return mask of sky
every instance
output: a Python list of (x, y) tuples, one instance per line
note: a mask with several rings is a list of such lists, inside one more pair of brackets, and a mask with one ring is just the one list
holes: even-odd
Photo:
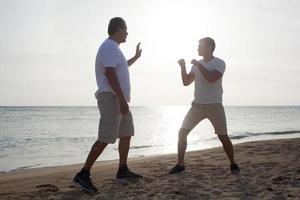
[(108, 1), (96, 0), (81, 1), (77, 0), (0, 0), (0, 106), (96, 106), (96, 100), (93, 93), (97, 90), (95, 75), (95, 57), (100, 44), (108, 37), (107, 28), (109, 20), (113, 17), (120, 16), (126, 20), (129, 35), (126, 43), (119, 45), (124, 54), (128, 59), (134, 55), (136, 43), (141, 42), (142, 56), (130, 69), (131, 83), (132, 87), (131, 100), (131, 106), (176, 105), (189, 105), (193, 99), (194, 85), (184, 87), (181, 82), (180, 71), (177, 61), (182, 58), (186, 60), (188, 71), (192, 59), (201, 59), (197, 54), (198, 40), (209, 35), (215, 40), (216, 44), (215, 56), (223, 59), (226, 63), (226, 69), (223, 79), (223, 99), (224, 105), (238, 106), (243, 105), (249, 106), (264, 105), (299, 105), (300, 99), (300, 22), (299, 1), (295, 0), (284, 1), (258, 0), (249, 1), (227, 0), (213, 0), (209, 1), (195, 0), (132, 0), (122, 1), (112, 0)]

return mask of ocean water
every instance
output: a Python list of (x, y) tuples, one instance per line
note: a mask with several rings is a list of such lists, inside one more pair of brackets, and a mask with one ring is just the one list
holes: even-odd
[[(62, 165), (79, 163), (83, 163), (92, 145), (97, 138), (97, 133), (100, 114), (97, 107), (0, 107), (0, 172), (40, 167)], [(229, 134), (234, 144), (247, 141), (300, 137), (300, 106), (288, 107), (229, 107), (225, 107)], [(135, 136), (132, 140), (129, 157), (138, 157), (163, 154), (176, 153), (177, 137), (177, 133), (184, 117), (190, 106), (161, 106), (159, 107), (131, 107), (135, 125)], [(190, 134), (188, 138), (188, 146), (187, 151), (197, 150), (219, 146), (222, 146), (214, 133), (213, 128), (208, 120), (203, 120)], [(118, 159), (117, 143), (107, 147), (104, 152), (98, 160), (107, 160)]]

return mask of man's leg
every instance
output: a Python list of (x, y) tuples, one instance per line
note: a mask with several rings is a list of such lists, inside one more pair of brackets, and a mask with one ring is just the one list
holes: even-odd
[(124, 137), (120, 138), (119, 143), (118, 149), (119, 151), (119, 157), (120, 157), (119, 161), (119, 165), (122, 166), (127, 165), (127, 161), (128, 155), (130, 144), (131, 136), (127, 136), (129, 137)]
[(177, 148), (178, 152), (178, 162), (177, 164), (182, 166), (183, 164), (184, 166), (184, 157), (187, 146), (187, 137), (190, 131), (191, 130), (181, 128), (179, 131), (178, 138), (178, 144)]
[(116, 141), (117, 135), (119, 115), (119, 109), (117, 97), (114, 94), (110, 93), (100, 93), (100, 94), (97, 98), (97, 102), (100, 113), (100, 117), (98, 131), (98, 139), (93, 145), (88, 156), (84, 166), (83, 169), (87, 171), (89, 171), (96, 160), (101, 154), (105, 148), (108, 144), (109, 143), (113, 143)]
[(120, 139), (119, 140), (118, 151), (119, 149), (119, 163), (120, 169), (122, 166), (126, 166), (127, 168), (127, 162), (128, 154), (130, 146), (131, 137), (134, 136), (134, 129), (133, 118), (131, 112), (129, 111), (128, 113), (120, 118), (120, 123), (118, 133)]
[(224, 108), (222, 104), (211, 104), (209, 108), (208, 113), (208, 117), (214, 127), (216, 133), (223, 146), (223, 148), (225, 152), (229, 159), (231, 172), (234, 174), (239, 172), (240, 171), (239, 167), (236, 163), (234, 157), (233, 145), (232, 144), (230, 139), (227, 134), (227, 128), (226, 117)]
[(92, 167), (94, 163), (101, 154), (105, 148), (108, 144), (106, 143), (101, 142), (97, 140), (93, 145), (90, 151), (83, 168), (85, 171), (89, 172)]
[(234, 156), (233, 146), (229, 137), (227, 136), (229, 135), (218, 135), (219, 138), (222, 143), (223, 147), (224, 150), (228, 157), (230, 161), (230, 169), (232, 174), (238, 174), (240, 171), (240, 169), (238, 165), (235, 161)]
[(214, 128), (215, 132), (218, 136), (219, 140), (222, 142), (223, 148), (228, 157), (230, 161), (230, 164), (235, 164), (233, 149), (232, 143), (227, 134), (227, 128), (226, 117), (224, 108), (222, 104), (216, 103), (218, 104), (210, 104), (208, 107), (207, 111), (208, 115), (208, 118), (212, 124)]
[(236, 164), (235, 162), (234, 155), (233, 146), (229, 137), (227, 136), (229, 135), (218, 135), (218, 137), (221, 142), (223, 146), (223, 148), (228, 157), (230, 161), (230, 164)]
[(103, 143), (97, 140), (93, 145), (91, 149), (84, 165), (84, 166), (79, 173), (77, 173), (73, 180), (73, 182), (81, 186), (83, 189), (84, 190), (88, 192), (97, 192), (97, 189), (93, 184), (90, 177), (90, 170), (96, 160), (100, 155), (103, 151), (107, 145), (107, 143)]
[(202, 107), (194, 107), (195, 103), (190, 109), (186, 115), (184, 119), (181, 127), (178, 134), (178, 142), (177, 147), (178, 153), (177, 164), (167, 173), (171, 174), (175, 174), (181, 172), (185, 170), (184, 162), (184, 158), (187, 146), (187, 137), (189, 133), (201, 120), (205, 118), (205, 116)]
[(116, 179), (133, 178), (140, 178), (144, 177), (129, 170), (129, 169), (127, 165), (128, 152), (129, 152), (131, 136), (127, 136), (125, 137), (121, 137), (119, 143), (119, 148), (118, 146), (120, 159), (119, 162), (119, 168), (116, 177), (118, 178)]
[(184, 119), (178, 134), (178, 147), (177, 145), (178, 153), (178, 165), (184, 165), (184, 157), (187, 146), (187, 137), (191, 130), (199, 123), (205, 118), (205, 114), (202, 106), (194, 103), (193, 102), (192, 106), (186, 115)]
[(123, 116), (120, 122), (119, 135), (120, 139), (118, 148), (119, 152), (119, 168), (116, 177), (118, 178), (116, 179), (131, 178), (141, 178), (142, 176), (130, 171), (127, 165), (128, 152), (129, 152), (131, 137), (134, 136), (134, 127), (133, 120), (131, 112), (130, 111), (127, 115)]

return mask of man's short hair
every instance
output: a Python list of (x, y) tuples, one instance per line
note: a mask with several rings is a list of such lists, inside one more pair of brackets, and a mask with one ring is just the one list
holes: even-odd
[(118, 32), (118, 28), (122, 28), (121, 29), (125, 28), (126, 24), (125, 20), (120, 17), (115, 17), (111, 19), (108, 26), (108, 33), (110, 36), (114, 34), (117, 30)]
[(216, 47), (215, 42), (212, 38), (208, 37), (206, 37), (199, 40), (200, 41), (204, 41), (206, 43), (207, 47), (211, 48), (211, 51), (214, 52), (215, 48)]

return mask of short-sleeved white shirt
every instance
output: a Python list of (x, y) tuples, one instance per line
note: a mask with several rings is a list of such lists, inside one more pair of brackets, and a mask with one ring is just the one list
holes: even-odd
[(107, 67), (111, 67), (115, 68), (116, 73), (121, 89), (126, 100), (126, 101), (130, 102), (130, 94), (131, 88), (130, 83), (130, 79), (127, 61), (119, 47), (119, 44), (113, 40), (107, 38), (101, 45), (98, 51), (96, 58), (95, 69), (96, 73), (96, 77), (98, 89), (95, 94), (96, 97), (100, 92), (110, 92), (114, 93), (105, 75), (105, 68)]
[[(196, 66), (192, 66), (190, 73), (194, 73), (195, 81), (194, 102), (200, 104), (221, 103), (222, 103), (223, 88), (222, 87), (222, 78), (223, 76), (216, 81), (212, 83), (208, 82), (203, 76), (200, 70)], [(206, 63), (205, 63), (204, 59), (200, 60), (199, 62), (207, 69), (211, 71), (213, 70), (217, 70), (223, 74), (224, 74), (226, 66), (225, 67), (225, 62), (221, 59), (214, 57), (213, 59)]]

